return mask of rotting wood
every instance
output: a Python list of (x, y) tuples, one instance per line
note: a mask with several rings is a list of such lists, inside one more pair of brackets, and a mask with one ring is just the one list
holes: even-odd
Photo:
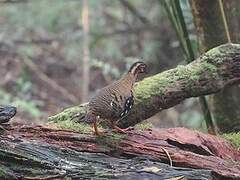
[[(130, 161), (135, 158), (146, 157), (146, 162), (152, 160), (168, 164), (168, 158), (163, 148), (168, 152), (172, 160), (174, 168), (181, 167), (198, 169), (200, 170), (205, 169), (209, 171), (211, 175), (217, 177), (240, 178), (240, 152), (236, 149), (227, 141), (220, 137), (209, 135), (196, 131), (189, 130), (185, 128), (158, 129), (150, 129), (143, 131), (134, 130), (125, 135), (110, 133), (106, 136), (98, 137), (88, 134), (83, 134), (70, 131), (56, 129), (45, 126), (13, 126), (6, 128), (9, 130), (5, 134), (1, 135), (0, 152), (0, 159), (1, 165), (9, 168), (3, 172), (11, 172), (17, 176), (22, 173), (30, 174), (30, 172), (20, 171), (26, 168), (22, 164), (29, 164), (33, 170), (36, 170), (37, 174), (42, 176), (44, 173), (49, 171), (48, 176), (65, 175), (73, 173), (72, 170), (84, 162), (78, 162), (78, 165), (73, 163), (77, 163), (72, 156), (80, 155), (84, 157), (84, 153), (90, 153), (92, 157), (91, 161), (95, 161), (104, 163), (109, 158), (115, 158), (117, 164), (122, 158), (126, 158)], [(101, 161), (97, 155), (99, 153), (103, 155), (105, 159)], [(86, 168), (88, 160), (86, 158), (84, 161)], [(7, 163), (14, 162), (14, 166)], [(20, 169), (15, 168), (21, 164)], [(110, 166), (108, 171), (113, 171)], [(157, 174), (161, 175), (161, 170)], [(4, 168), (0, 167), (2, 172)], [(93, 171), (90, 167), (89, 171)], [(136, 169), (133, 171), (136, 173)]]

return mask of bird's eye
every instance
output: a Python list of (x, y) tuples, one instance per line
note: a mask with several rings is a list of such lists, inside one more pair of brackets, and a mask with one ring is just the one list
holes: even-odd
[(145, 70), (145, 66), (140, 66), (139, 68), (140, 72), (144, 72)]

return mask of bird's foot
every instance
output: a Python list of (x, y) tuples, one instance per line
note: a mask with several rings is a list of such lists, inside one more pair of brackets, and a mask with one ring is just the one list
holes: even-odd
[(106, 132), (108, 131), (99, 131), (98, 127), (97, 126), (97, 122), (95, 122), (94, 121), (93, 126), (94, 135), (98, 136), (102, 136), (108, 133)]
[(115, 125), (113, 131), (124, 134), (125, 134), (129, 133), (127, 132), (132, 130), (135, 128), (131, 127), (125, 128), (123, 129), (116, 126)]

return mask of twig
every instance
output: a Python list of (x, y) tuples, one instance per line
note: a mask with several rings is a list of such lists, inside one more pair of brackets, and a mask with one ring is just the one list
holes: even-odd
[(161, 148), (166, 154), (169, 161), (170, 166), (172, 167), (172, 160), (170, 155), (166, 149), (162, 147)]
[(129, 11), (134, 15), (144, 24), (150, 24), (149, 20), (140, 13), (132, 4), (125, 0), (120, 0), (120, 1), (122, 4), (123, 5), (128, 8)]
[(224, 28), (228, 42), (229, 43), (231, 43), (231, 39), (229, 29), (227, 22), (225, 13), (222, 0), (217, 1), (219, 2), (220, 9), (221, 13), (224, 26)]

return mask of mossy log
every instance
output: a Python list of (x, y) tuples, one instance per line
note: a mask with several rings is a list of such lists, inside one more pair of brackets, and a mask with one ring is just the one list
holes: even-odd
[[(137, 83), (134, 89), (136, 99), (134, 107), (127, 118), (120, 121), (119, 124), (122, 127), (128, 127), (136, 124), (152, 116), (160, 111), (171, 107), (190, 97), (195, 97), (212, 94), (223, 90), (226, 85), (230, 85), (234, 83), (238, 83), (240, 79), (240, 44), (225, 44), (210, 50), (188, 65), (180, 65), (175, 68), (166, 71), (147, 78)], [(49, 120), (55, 122), (68, 120), (76, 114), (78, 113), (82, 119), (86, 113), (87, 103), (79, 106), (71, 107), (56, 115), (49, 118)]]
[[(223, 1), (223, 6), (227, 20), (227, 30), (224, 24), (222, 11), (221, 8), (221, 4), (219, 0), (210, 0), (212, 1), (204, 0), (190, 0), (195, 27), (198, 40), (200, 53), (204, 53), (212, 48), (224, 43), (231, 41), (232, 42), (237, 42), (237, 37), (239, 33), (238, 22), (239, 21), (234, 18), (237, 17), (236, 13), (240, 10), (237, 10), (238, 6), (238, 1)], [(232, 132), (236, 130), (240, 130), (240, 108), (236, 108), (240, 106), (240, 98), (239, 94), (240, 88), (239, 86), (231, 86), (215, 94), (209, 98), (209, 102), (211, 107), (211, 111), (220, 132), (223, 133), (227, 133)], [(227, 34), (228, 30), (230, 36), (229, 38)]]
[[(6, 132), (0, 135), (0, 179), (105, 179), (166, 179), (170, 178), (187, 179), (217, 179), (221, 178), (234, 179), (240, 178), (240, 152), (236, 149), (228, 142), (220, 137), (205, 134), (183, 128), (177, 128), (156, 130), (152, 129), (138, 130), (131, 131), (126, 135), (111, 133), (104, 136), (98, 137), (88, 133), (82, 133), (58, 129), (53, 126), (15, 126), (5, 125)], [(171, 162), (173, 166), (170, 166)]]

